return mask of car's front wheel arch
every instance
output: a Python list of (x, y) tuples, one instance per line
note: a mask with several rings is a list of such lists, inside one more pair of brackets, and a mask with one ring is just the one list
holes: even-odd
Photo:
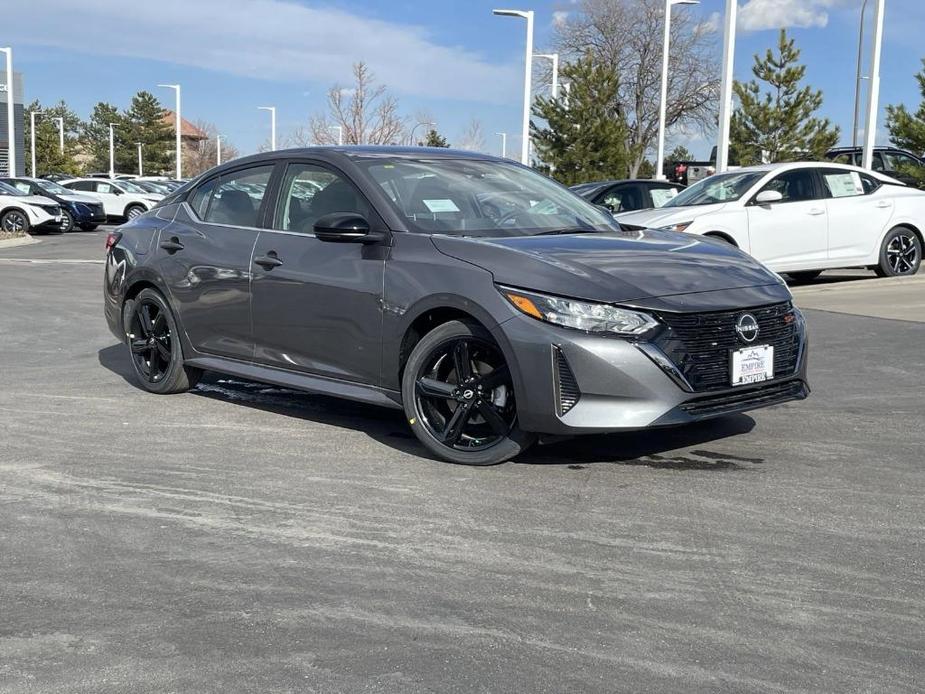
[(729, 244), (739, 249), (738, 243), (729, 235), (725, 233), (717, 231), (711, 231), (703, 234), (704, 236), (716, 239)]

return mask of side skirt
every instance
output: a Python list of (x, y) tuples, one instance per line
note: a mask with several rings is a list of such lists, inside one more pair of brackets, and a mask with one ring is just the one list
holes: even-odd
[(240, 377), (252, 380), (308, 392), (328, 395), (395, 409), (401, 409), (400, 393), (374, 386), (345, 381), (308, 374), (292, 372), (268, 366), (218, 357), (202, 357), (184, 360), (188, 366)]

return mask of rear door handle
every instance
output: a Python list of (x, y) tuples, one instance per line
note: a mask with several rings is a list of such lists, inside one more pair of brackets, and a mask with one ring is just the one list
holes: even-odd
[(808, 211), (808, 214), (815, 216), (825, 214), (825, 210), (823, 209), (817, 208), (813, 208)]
[(184, 247), (177, 237), (171, 237), (171, 239), (160, 242), (159, 246), (163, 249), (168, 251), (169, 253), (173, 253), (183, 249)]
[(879, 208), (887, 208), (892, 206), (892, 202), (890, 201), (883, 200), (878, 202), (877, 202), (876, 206)]
[(255, 258), (253, 262), (267, 270), (283, 265), (283, 261), (278, 258), (277, 254), (273, 251), (269, 251), (266, 255)]

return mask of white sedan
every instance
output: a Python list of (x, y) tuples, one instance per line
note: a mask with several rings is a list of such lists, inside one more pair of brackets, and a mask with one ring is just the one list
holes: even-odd
[(116, 180), (101, 178), (81, 178), (62, 181), (59, 183), (69, 189), (90, 194), (102, 201), (107, 217), (132, 219), (149, 210), (165, 196), (149, 192), (133, 184), (127, 180)]
[(885, 175), (852, 166), (821, 163), (790, 163), (749, 167), (709, 177), (684, 190), (660, 209), (615, 215), (620, 224), (628, 228), (659, 228), (714, 237), (737, 246), (775, 270), (799, 279), (811, 279), (825, 269), (863, 266), (873, 268), (882, 276), (914, 275), (921, 265), (925, 219), (925, 192), (909, 187)]

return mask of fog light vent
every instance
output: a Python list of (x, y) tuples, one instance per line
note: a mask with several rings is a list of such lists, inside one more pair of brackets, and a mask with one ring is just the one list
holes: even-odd
[(556, 399), (560, 416), (564, 415), (572, 409), (578, 402), (581, 396), (577, 381), (564, 355), (558, 347), (553, 347), (554, 357), (553, 363), (555, 373)]

